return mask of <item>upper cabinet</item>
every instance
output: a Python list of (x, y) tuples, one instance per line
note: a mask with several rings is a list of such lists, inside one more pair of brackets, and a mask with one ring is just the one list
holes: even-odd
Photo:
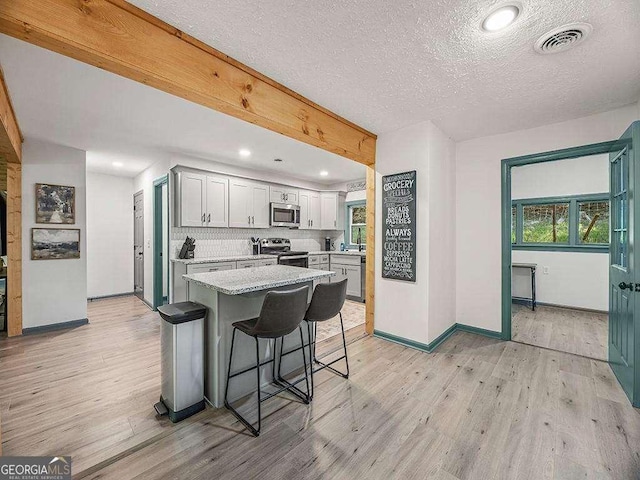
[(229, 179), (229, 219), (228, 226), (235, 228), (269, 228), (269, 210), (270, 190), (267, 184), (252, 181), (233, 177)]
[(304, 190), (300, 190), (299, 195), (300, 217), (300, 229), (317, 230), (321, 230), (321, 213), (320, 194), (319, 192)]
[(180, 203), (177, 209), (180, 215), (177, 224), (183, 227), (228, 227), (228, 179), (223, 177), (187, 172), (179, 172), (177, 179), (179, 192), (178, 197)]
[(344, 209), (346, 196), (340, 192), (324, 192), (320, 194), (321, 210), (321, 219), (320, 224), (322, 230), (344, 230), (345, 226)]
[(288, 204), (295, 205), (299, 205), (299, 191), (286, 186), (272, 185), (270, 188), (270, 202), (275, 203)]

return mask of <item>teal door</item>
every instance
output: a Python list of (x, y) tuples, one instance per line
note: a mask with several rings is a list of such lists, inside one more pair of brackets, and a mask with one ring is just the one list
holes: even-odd
[(637, 238), (640, 242), (640, 197), (633, 194), (640, 191), (640, 158), (637, 153), (638, 137), (640, 130), (640, 122), (635, 122), (623, 135), (620, 149), (610, 153), (610, 198), (611, 216), (610, 274), (609, 343), (609, 359), (611, 367), (625, 392), (636, 407), (640, 404), (639, 385), (636, 369), (638, 355), (636, 349), (640, 345), (636, 338), (640, 328), (640, 301), (640, 267), (635, 260), (640, 261), (640, 254), (636, 259), (634, 245)]

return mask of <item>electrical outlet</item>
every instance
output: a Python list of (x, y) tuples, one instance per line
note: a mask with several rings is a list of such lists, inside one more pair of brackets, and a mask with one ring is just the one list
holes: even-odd
[(544, 275), (548, 275), (549, 273), (549, 268), (548, 266), (544, 266), (543, 269), (543, 273)]

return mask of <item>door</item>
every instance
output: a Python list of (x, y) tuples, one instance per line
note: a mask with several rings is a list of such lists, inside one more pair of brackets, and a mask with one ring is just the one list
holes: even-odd
[[(610, 296), (609, 319), (609, 362), (622, 387), (635, 406), (640, 405), (640, 398), (633, 392), (638, 386), (634, 385), (635, 369), (635, 357), (634, 353), (637, 317), (640, 313), (640, 308), (636, 308), (635, 302), (640, 300), (640, 276), (635, 264), (634, 240), (640, 232), (640, 199), (633, 194), (640, 179), (640, 172), (637, 166), (638, 156), (631, 147), (627, 146), (622, 151), (610, 153), (610, 220), (611, 224), (610, 255)], [(640, 122), (637, 122), (621, 137), (631, 139), (634, 127), (640, 127)]]
[(184, 172), (180, 176), (181, 224), (184, 227), (200, 227), (205, 225), (205, 212), (206, 184), (207, 176), (200, 174)]
[(231, 178), (229, 181), (229, 227), (234, 228), (251, 228), (251, 214), (252, 192), (252, 185), (246, 181), (239, 179)]
[(320, 194), (317, 192), (309, 192), (309, 210), (310, 228), (316, 230), (321, 230), (321, 215)]
[(324, 230), (332, 230), (336, 229), (337, 225), (337, 195), (332, 193), (323, 193), (321, 196), (321, 228)]
[(258, 183), (252, 185), (252, 227), (257, 228), (269, 228), (269, 223), (270, 205), (269, 200), (270, 192), (269, 186), (265, 184), (256, 184)]
[(300, 224), (299, 229), (304, 230), (311, 228), (311, 222), (309, 209), (310, 197), (310, 192), (304, 191), (300, 191), (299, 195), (300, 217)]
[(229, 223), (228, 212), (228, 179), (226, 178), (208, 175), (206, 178), (206, 227), (228, 227)]
[(144, 202), (143, 191), (134, 194), (134, 291), (135, 295), (142, 299), (144, 295)]

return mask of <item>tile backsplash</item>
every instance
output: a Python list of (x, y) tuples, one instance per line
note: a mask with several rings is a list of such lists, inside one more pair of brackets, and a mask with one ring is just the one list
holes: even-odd
[(247, 255), (252, 254), (250, 236), (262, 238), (275, 237), (290, 238), (293, 250), (314, 251), (324, 250), (325, 237), (331, 237), (338, 251), (345, 234), (339, 231), (300, 230), (280, 228), (260, 229), (214, 228), (173, 228), (171, 230), (171, 257), (176, 258), (185, 239), (188, 236), (196, 239), (195, 258), (205, 258), (222, 256)]

